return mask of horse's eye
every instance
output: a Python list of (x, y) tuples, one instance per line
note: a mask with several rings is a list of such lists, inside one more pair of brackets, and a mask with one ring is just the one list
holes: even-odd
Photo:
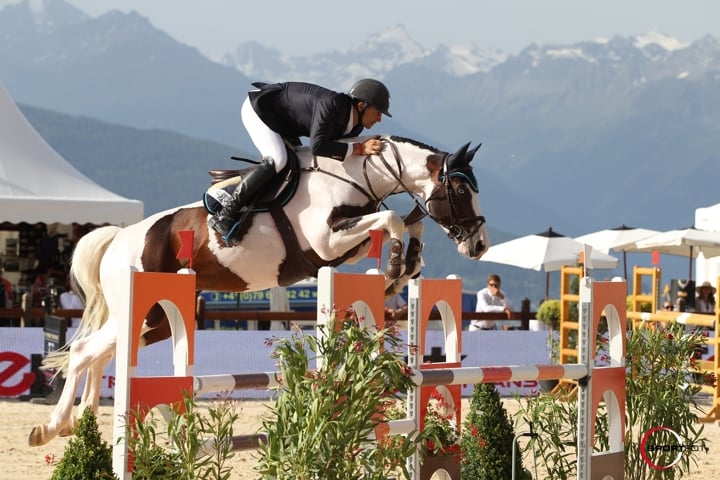
[(465, 193), (465, 189), (464, 187), (460, 187), (456, 190), (459, 195), (464, 195)]

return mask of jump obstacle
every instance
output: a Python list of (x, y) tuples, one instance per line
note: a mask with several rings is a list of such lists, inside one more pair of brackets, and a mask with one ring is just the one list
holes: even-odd
[[(577, 479), (584, 480), (598, 478), (620, 480), (624, 474), (624, 447), (623, 442), (625, 394), (624, 337), (625, 327), (625, 282), (597, 282), (585, 277), (580, 282), (580, 309), (579, 364), (478, 367), (460, 367), (462, 282), (459, 278), (412, 280), (409, 285), (408, 312), (408, 344), (420, 347), (408, 349), (408, 363), (414, 372), (412, 377), (417, 387), (407, 394), (408, 417), (379, 425), (375, 431), (375, 438), (390, 434), (405, 434), (424, 427), (424, 417), (431, 392), (436, 388), (456, 410), (458, 426), (461, 420), (460, 385), (496, 382), (568, 378), (578, 381), (578, 410)], [(242, 389), (270, 388), (277, 385), (275, 372), (228, 375), (193, 376), (195, 274), (185, 269), (175, 274), (129, 271), (126, 304), (127, 330), (119, 333), (117, 348), (113, 469), (121, 480), (132, 479), (132, 467), (125, 442), (127, 414), (133, 410), (144, 413), (157, 406), (179, 404), (183, 390), (197, 394)], [(384, 319), (384, 277), (380, 275), (348, 274), (338, 273), (330, 268), (321, 268), (318, 277), (318, 320), (327, 318), (325, 308), (333, 305), (351, 306), (367, 326)], [(164, 309), (169, 318), (172, 332), (174, 376), (165, 377), (137, 377), (138, 351), (141, 328), (145, 315), (156, 302)], [(421, 364), (425, 348), (425, 336), (431, 312), (435, 306), (440, 311), (445, 340), (446, 363)], [(610, 441), (608, 452), (593, 453), (594, 421), (601, 399), (607, 404)], [(433, 466), (433, 472), (420, 466), (420, 459), (417, 453), (407, 460), (412, 478), (429, 479), (436, 470), (444, 470), (447, 478), (460, 479), (459, 465), (455, 461)], [(599, 318), (605, 315), (609, 328), (609, 366), (594, 367), (595, 341)], [(238, 449), (256, 449), (264, 434), (233, 437), (233, 446)]]

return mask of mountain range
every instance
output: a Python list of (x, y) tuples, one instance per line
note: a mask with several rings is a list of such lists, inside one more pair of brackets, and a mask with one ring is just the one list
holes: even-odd
[[(62, 0), (10, 4), (0, 11), (0, 81), (24, 108), (50, 110), (79, 119), (86, 118), (156, 133), (166, 159), (127, 158), (101, 147), (107, 139), (65, 138), (58, 132), (56, 142), (78, 142), (85, 164), (92, 165), (92, 152), (110, 160), (94, 173), (113, 183), (131, 161), (176, 165), (169, 183), (164, 170), (147, 175), (134, 197), (145, 200), (148, 214), (166, 206), (166, 194), (185, 180), (205, 188), (207, 165), (215, 160), (214, 168), (228, 167), (227, 152), (252, 155), (255, 150), (242, 128), (238, 110), (251, 81), (311, 80), (342, 91), (359, 77), (378, 77), (391, 88), (393, 116), (369, 132), (402, 134), (452, 152), (464, 142), (484, 143), (475, 160), (482, 204), (490, 226), (517, 236), (553, 228), (570, 237), (622, 224), (665, 230), (691, 225), (695, 208), (718, 203), (717, 180), (720, 169), (720, 42), (708, 35), (687, 45), (659, 32), (563, 45), (530, 45), (515, 55), (470, 45), (425, 47), (412, 39), (401, 25), (369, 36), (364, 44), (344, 52), (330, 50), (308, 57), (292, 57), (249, 40), (220, 58), (206, 58), (196, 49), (176, 41), (136, 13), (109, 12), (94, 19)], [(200, 140), (188, 155), (177, 154), (185, 136)]]

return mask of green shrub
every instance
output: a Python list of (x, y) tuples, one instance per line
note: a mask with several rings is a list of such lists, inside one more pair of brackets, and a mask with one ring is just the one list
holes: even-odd
[[(272, 339), (273, 355), (278, 361), (280, 386), (270, 414), (263, 421), (263, 428), (268, 434), (268, 443), (261, 446), (259, 463), (256, 467), (262, 478), (343, 480), (362, 479), (385, 479), (399, 471), (409, 479), (405, 460), (426, 442), (429, 433), (391, 436), (380, 442), (369, 442), (368, 438), (377, 422), (388, 421), (381, 413), (384, 404), (393, 402), (414, 386), (408, 368), (399, 355), (400, 339), (390, 330), (372, 332), (360, 327), (354, 319), (336, 319), (333, 313), (328, 324), (320, 327), (321, 335), (317, 338), (295, 329), (291, 338)], [(322, 367), (310, 371), (311, 361), (323, 356)]]
[[(686, 334), (682, 324), (672, 324), (666, 331), (632, 326), (628, 331), (626, 362), (628, 372), (626, 383), (625, 478), (629, 480), (669, 480), (681, 478), (697, 465), (697, 456), (706, 452), (706, 439), (702, 436), (703, 425), (696, 423), (699, 408), (694, 397), (700, 389), (688, 383), (695, 351), (705, 340), (700, 333)], [(516, 427), (532, 421), (538, 436), (527, 444), (525, 451), (543, 462), (550, 480), (575, 478), (577, 434), (577, 402), (560, 400), (551, 394), (541, 394), (536, 397), (528, 397), (520, 400), (520, 408), (516, 415)], [(640, 446), (643, 436), (650, 428), (664, 426), (672, 429), (687, 443), (699, 448), (684, 451), (678, 466), (665, 470), (653, 470), (642, 458)], [(607, 451), (609, 444), (606, 406), (601, 402), (596, 420), (594, 446), (595, 451)], [(652, 461), (659, 465), (669, 464), (667, 455), (675, 456), (677, 452), (657, 452)]]
[(537, 311), (537, 319), (544, 324), (553, 330), (557, 330), (559, 328), (560, 320), (560, 300), (554, 299), (547, 299), (539, 307)]
[(226, 395), (220, 395), (209, 405), (207, 415), (201, 414), (192, 395), (185, 392), (183, 396), (184, 413), (172, 411), (169, 420), (156, 416), (153, 409), (139, 422), (140, 413), (136, 411), (130, 412), (135, 421), (133, 433), (128, 425), (128, 449), (134, 460), (133, 480), (228, 480), (232, 472), (226, 463), (234, 454), (232, 450), (233, 423), (239, 418), (235, 408), (235, 402)]
[[(470, 405), (470, 410), (464, 422), (461, 437), (462, 458), (461, 467), (461, 473), (462, 479), (474, 480), (481, 479), (510, 479), (512, 472), (512, 448), (518, 448), (514, 439), (514, 432), (511, 420), (501, 402), (500, 396), (494, 384), (477, 384), (474, 389)], [(517, 449), (515, 468), (517, 480), (531, 479), (530, 473), (523, 468), (521, 451)]]
[(90, 407), (86, 408), (75, 429), (75, 438), (71, 439), (66, 447), (62, 458), (51, 476), (51, 480), (93, 480), (116, 479), (112, 467), (112, 450), (102, 438), (98, 429), (97, 420), (95, 415)]

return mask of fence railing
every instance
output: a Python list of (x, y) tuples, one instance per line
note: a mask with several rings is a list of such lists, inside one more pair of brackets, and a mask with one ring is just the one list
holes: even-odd
[[(198, 329), (206, 329), (209, 323), (227, 321), (286, 322), (306, 322), (318, 320), (316, 312), (274, 311), (219, 310), (207, 309), (203, 298), (199, 296), (196, 305), (196, 325)], [(24, 302), (20, 307), (8, 308), (0, 308), (0, 326), (42, 327), (46, 313), (55, 316), (69, 319), (82, 317), (83, 310), (77, 309), (64, 309), (51, 306), (41, 307), (33, 307)], [(529, 330), (529, 320), (536, 318), (536, 312), (530, 311), (530, 301), (526, 298), (522, 303), (521, 310), (514, 312), (509, 316), (504, 313), (497, 313), (466, 311), (462, 312), (462, 320), (467, 321), (471, 320), (520, 321), (520, 330)], [(431, 313), (430, 320), (440, 320), (440, 313), (435, 311)], [(406, 320), (406, 318), (396, 317), (396, 320)]]

